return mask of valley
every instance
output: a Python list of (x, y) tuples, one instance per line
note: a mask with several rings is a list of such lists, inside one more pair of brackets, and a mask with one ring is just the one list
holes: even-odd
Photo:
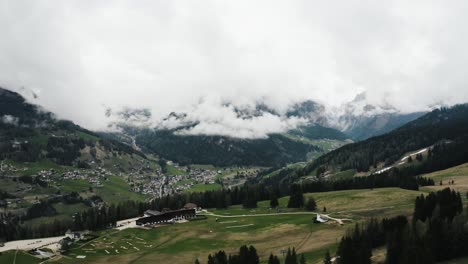
[[(381, 221), (384, 227), (388, 222), (414, 218), (419, 197), (447, 194), (447, 188), (457, 191), (463, 209), (468, 203), (468, 161), (466, 151), (467, 105), (461, 105), (448, 109), (438, 109), (387, 133), (355, 143), (350, 136), (336, 129), (314, 123), (261, 139), (243, 139), (214, 135), (180, 135), (186, 127), (169, 130), (128, 127), (118, 132), (91, 132), (68, 121), (63, 121), (27, 102), (19, 94), (3, 91), (10, 105), (2, 110), (4, 116), (24, 112), (23, 127), (1, 122), (0, 201), (0, 243), (0, 263), (186, 263), (205, 262), (209, 255), (222, 251), (233, 256), (242, 245), (254, 246), (261, 263), (268, 263), (271, 253), (282, 262), (286, 261), (288, 249), (307, 259), (307, 263), (321, 263), (327, 251), (334, 257), (344, 254), (342, 241), (356, 225), (363, 226)], [(383, 263), (389, 254), (383, 241), (371, 249), (372, 263)], [(316, 109), (309, 105), (287, 114), (305, 115), (304, 109)]]
[[(295, 247), (299, 253), (304, 253), (310, 263), (320, 263), (326, 250), (335, 250), (337, 246), (337, 239), (356, 223), (363, 222), (372, 217), (389, 217), (400, 214), (411, 215), (415, 197), (423, 193), (427, 194), (431, 189), (426, 187), (421, 191), (412, 191), (395, 188), (382, 188), (384, 189), (341, 191), (305, 194), (305, 198), (312, 196), (316, 199), (318, 208), (327, 207), (327, 214), (336, 218), (346, 218), (351, 220), (342, 225), (332, 221), (324, 224), (313, 223), (315, 214), (286, 208), (288, 197), (279, 198), (279, 207), (280, 213), (272, 212), (268, 201), (259, 201), (257, 209), (244, 209), (239, 206), (233, 206), (223, 210), (209, 210), (209, 213), (202, 213), (207, 219), (146, 229), (134, 228), (117, 231), (112, 229), (95, 233), (92, 240), (77, 243), (66, 255), (49, 260), (50, 263), (105, 263), (110, 261), (119, 262), (154, 263), (154, 261), (167, 261), (173, 263), (191, 263), (198, 258), (202, 261), (210, 253), (222, 247), (227, 252), (234, 252), (240, 243), (254, 244), (260, 253), (262, 264), (271, 252), (280, 255), (285, 246)], [(447, 180), (453, 172), (458, 175), (460, 181), (468, 180), (468, 163), (458, 168), (444, 172), (442, 176), (431, 175), (431, 177), (441, 177)], [(77, 258), (77, 256), (87, 256), (83, 259)], [(457, 183), (452, 186), (457, 189)], [(464, 197), (464, 204), (468, 202)], [(1, 255), (2, 258), (10, 257)], [(285, 212), (291, 212), (290, 216)]]

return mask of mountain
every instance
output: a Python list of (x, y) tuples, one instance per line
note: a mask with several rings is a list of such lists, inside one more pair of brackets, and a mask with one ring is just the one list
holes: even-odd
[(424, 114), (424, 112), (416, 112), (414, 113), (405, 114), (395, 113), (386, 113), (378, 114), (370, 116), (343, 116), (342, 119), (346, 119), (350, 125), (343, 132), (351, 138), (357, 141), (364, 140), (371, 137), (381, 135), (391, 131), (407, 123), (416, 119)]
[(345, 104), (338, 109), (328, 108), (319, 103), (309, 100), (296, 103), (283, 113), (278, 112), (261, 103), (252, 108), (238, 107), (231, 104), (225, 105), (232, 108), (238, 119), (248, 120), (265, 115), (273, 115), (283, 119), (296, 118), (306, 123), (284, 133), (270, 134), (268, 138), (254, 139), (240, 139), (232, 137), (212, 135), (187, 135), (187, 131), (202, 124), (202, 120), (191, 117), (189, 113), (171, 113), (161, 121), (166, 125), (159, 126), (152, 129), (140, 129), (130, 125), (125, 119), (117, 125), (122, 131), (120, 135), (115, 134), (111, 136), (136, 146), (141, 147), (144, 151), (157, 154), (165, 158), (185, 164), (190, 163), (197, 163), (223, 165), (252, 165), (273, 166), (310, 160), (346, 144), (352, 139), (358, 141), (389, 132), (424, 114), (422, 113), (401, 113), (392, 106), (375, 106), (367, 103), (365, 94), (360, 94), (352, 101)]
[[(406, 153), (431, 146), (442, 142), (452, 148), (460, 148), (460, 146), (465, 146), (468, 141), (468, 104), (454, 106), (450, 108), (445, 108), (437, 109), (389, 133), (359, 142), (347, 145), (322, 156), (308, 164), (302, 171), (302, 175), (307, 175), (316, 169), (325, 170), (334, 169), (340, 171), (351, 169), (359, 171), (367, 171), (372, 170), (393, 164)], [(459, 157), (454, 154), (459, 153), (465, 153), (465, 151), (452, 149), (453, 153), (447, 152), (445, 153), (447, 157), (454, 156), (453, 160), (458, 159), (463, 160), (463, 157)]]
[(176, 135), (173, 130), (155, 130), (145, 129), (136, 136), (136, 141), (139, 146), (144, 146), (143, 149), (149, 152), (153, 152), (165, 158), (184, 164), (211, 164), (219, 166), (240, 165), (249, 165), (270, 166), (301, 161), (305, 161), (308, 153), (323, 151), (320, 147), (300, 142), (281, 135), (271, 135), (265, 139), (239, 139), (220, 136), (188, 135)]
[[(122, 159), (130, 162), (136, 163), (145, 158), (144, 154), (131, 148), (127, 145), (114, 140), (105, 139), (96, 134), (77, 125), (70, 121), (57, 119), (55, 115), (36, 105), (29, 103), (19, 94), (0, 87), (0, 159), (16, 162), (36, 162), (49, 161), (58, 165), (86, 167), (101, 166), (116, 170), (114, 159)], [(124, 169), (121, 165), (118, 169)]]
[[(245, 165), (276, 166), (280, 164), (293, 163), (307, 160), (311, 156), (316, 156), (327, 152), (331, 149), (347, 143), (345, 135), (340, 132), (333, 129), (322, 127), (318, 125), (312, 125), (293, 130), (285, 134), (271, 134), (268, 138), (254, 139), (241, 139), (223, 136), (195, 135), (181, 135), (177, 133), (179, 129), (143, 129), (135, 135), (136, 143), (145, 151), (151, 153), (155, 153), (165, 158), (185, 164), (212, 164), (220, 166), (235, 165)], [(320, 144), (324, 141), (335, 143), (333, 144)]]
[(325, 127), (319, 124), (324, 112), (324, 106), (311, 101), (306, 101), (292, 106), (286, 113), (281, 114), (261, 103), (251, 108), (239, 107), (229, 104), (225, 105), (233, 110), (238, 119), (248, 120), (265, 115), (272, 115), (283, 119), (292, 118), (301, 119), (304, 124), (283, 133), (271, 133), (267, 137), (248, 139), (217, 135), (191, 134), (187, 132), (204, 122), (195, 118), (188, 113), (171, 113), (161, 120), (165, 124), (150, 128), (148, 127), (140, 128), (123, 119), (119, 122), (114, 122), (113, 126), (120, 129), (121, 133), (102, 133), (107, 137), (117, 139), (136, 146), (148, 153), (154, 153), (164, 158), (184, 164), (212, 164), (220, 166), (243, 165), (276, 166), (290, 163), (303, 162), (317, 157), (340, 146), (349, 143), (348, 136), (333, 128)]
[(331, 109), (330, 110), (327, 117), (327, 125), (335, 128), (346, 134), (352, 139), (356, 141), (364, 140), (371, 137), (381, 135), (391, 131), (427, 113), (425, 112), (403, 113), (392, 106), (387, 104), (383, 105), (368, 104), (365, 93), (360, 93), (353, 100), (344, 104), (337, 108)]

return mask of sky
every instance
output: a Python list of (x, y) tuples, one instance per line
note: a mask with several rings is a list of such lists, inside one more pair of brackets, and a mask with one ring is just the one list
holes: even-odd
[(301, 124), (302, 120), (266, 114), (249, 120), (239, 119), (235, 112), (236, 107), (251, 108), (259, 102), (281, 113), (296, 102), (314, 100), (330, 108), (338, 108), (364, 91), (369, 104), (391, 105), (403, 112), (426, 110), (433, 105), (468, 102), (466, 71), (468, 67), (468, 30), (468, 1), (354, 1), (277, 1), (273, 0), (257, 1), (178, 1), (42, 1), (0, 0), (0, 86), (22, 93), (32, 101), (55, 113), (61, 118), (69, 119), (89, 129), (102, 130), (120, 118), (118, 114), (122, 109), (148, 109), (152, 117), (143, 122), (151, 125), (168, 126), (162, 119), (172, 112), (188, 112), (188, 121), (199, 121), (199, 125), (186, 133), (197, 134), (218, 134), (245, 137), (263, 137), (269, 133), (282, 131)]

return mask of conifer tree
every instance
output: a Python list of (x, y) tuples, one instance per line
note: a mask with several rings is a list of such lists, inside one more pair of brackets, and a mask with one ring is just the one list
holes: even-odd
[(304, 254), (301, 254), (300, 260), (299, 263), (302, 264), (306, 264), (306, 260)]
[(291, 185), (290, 196), (288, 203), (288, 208), (302, 208), (304, 205), (304, 198), (301, 186), (296, 184)]
[(276, 256), (272, 254), (271, 253), (268, 261), (268, 264), (280, 264), (280, 262), (277, 256)]
[(275, 208), (278, 207), (279, 204), (277, 196), (274, 194), (273, 194), (270, 201), (270, 206), (271, 208)]
[(306, 204), (306, 209), (310, 211), (315, 211), (317, 206), (317, 205), (313, 197), (309, 197)]
[(326, 264), (332, 264), (332, 262), (330, 254), (328, 250), (327, 251), (325, 255), (323, 263)]

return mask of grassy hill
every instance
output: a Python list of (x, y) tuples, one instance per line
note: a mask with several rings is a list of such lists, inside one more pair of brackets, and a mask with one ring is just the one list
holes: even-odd
[[(209, 254), (221, 249), (229, 253), (235, 252), (241, 244), (253, 244), (260, 254), (262, 263), (264, 264), (270, 252), (281, 256), (281, 249), (295, 246), (299, 253), (304, 253), (308, 259), (308, 263), (319, 263), (327, 249), (334, 251), (338, 240), (354, 223), (364, 221), (370, 217), (382, 217), (400, 214), (411, 214), (415, 197), (423, 192), (405, 190), (397, 188), (383, 188), (372, 190), (356, 190), (306, 194), (306, 197), (312, 196), (316, 199), (319, 209), (326, 205), (329, 215), (338, 218), (349, 218), (353, 220), (342, 226), (332, 221), (326, 224), (314, 224), (312, 220), (315, 216), (309, 212), (302, 213), (297, 209), (285, 209), (288, 197), (280, 198), (280, 212), (293, 214), (277, 214), (275, 210), (269, 209), (269, 201), (259, 201), (257, 209), (244, 209), (239, 206), (233, 206), (224, 210), (210, 210), (206, 220), (200, 220), (187, 223), (164, 226), (148, 230), (138, 229), (127, 229), (123, 231), (108, 230), (98, 233), (98, 238), (85, 244), (79, 244), (68, 254), (68, 258), (62, 258), (56, 263), (82, 263), (86, 262), (99, 263), (111, 262), (122, 263), (153, 263), (157, 262), (184, 263), (193, 263), (197, 257), (203, 264)], [(76, 255), (86, 255), (86, 261), (76, 259)]]
[[(281, 256), (281, 250), (288, 247), (295, 247), (300, 254), (305, 254), (309, 263), (320, 263), (326, 250), (335, 251), (340, 237), (356, 223), (362, 223), (373, 217), (381, 218), (399, 215), (412, 216), (415, 198), (421, 194), (426, 194), (440, 188), (439, 186), (423, 187), (419, 192), (397, 188), (387, 188), (337, 191), (305, 194), (306, 199), (314, 196), (319, 213), (325, 206), (330, 217), (350, 220), (341, 225), (332, 220), (325, 224), (316, 224), (312, 221), (315, 216), (313, 212), (305, 212), (299, 209), (285, 208), (289, 197), (279, 198), (279, 211), (269, 208), (269, 201), (260, 201), (256, 209), (244, 209), (238, 204), (222, 210), (209, 209), (205, 220), (191, 221), (187, 223), (170, 225), (149, 229), (106, 230), (95, 233), (97, 237), (91, 241), (77, 243), (65, 257), (50, 262), (55, 263), (105, 263), (109, 262), (122, 263), (193, 263), (197, 257), (203, 264), (209, 254), (223, 249), (228, 253), (233, 253), (243, 244), (251, 244), (255, 246), (260, 255), (261, 263), (265, 263), (270, 253)], [(468, 179), (468, 163), (449, 169), (424, 175), (444, 182), (443, 187), (450, 187), (459, 190), (465, 190)], [(383, 259), (384, 250), (376, 249), (374, 259)], [(68, 209), (59, 204), (56, 207), (61, 211)], [(75, 258), (79, 255), (87, 256), (84, 260)], [(454, 180), (456, 184), (450, 185), (446, 182)], [(463, 202), (467, 204), (467, 199), (463, 195)], [(73, 190), (81, 190), (81, 186)]]

